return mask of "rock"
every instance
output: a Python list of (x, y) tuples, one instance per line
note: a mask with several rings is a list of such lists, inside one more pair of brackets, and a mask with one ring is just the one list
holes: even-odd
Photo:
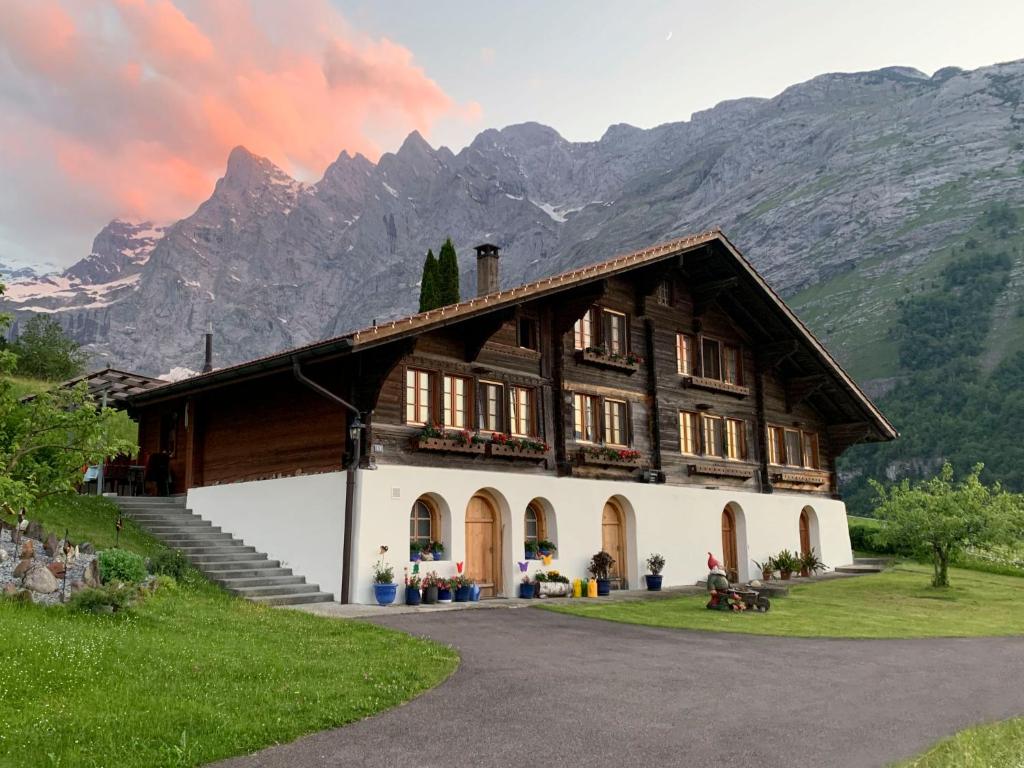
[(761, 581), (756, 579), (754, 580), (750, 581), (749, 586), (756, 589), (757, 588), (761, 588), (763, 585)]
[(95, 547), (89, 542), (83, 542), (78, 548), (80, 553), (86, 555), (91, 555), (95, 554)]
[(77, 579), (71, 582), (69, 586), (71, 593), (75, 593), (80, 591), (85, 588), (85, 584), (81, 580)]
[(24, 529), (25, 535), (30, 538), (38, 540), (42, 540), (45, 534), (41, 524), (35, 521), (30, 521)]
[(53, 574), (55, 578), (60, 579), (66, 574), (66, 567), (64, 563), (59, 561), (54, 561), (46, 565), (46, 568)]
[(59, 586), (59, 582), (47, 567), (39, 565), (34, 565), (25, 575), (23, 581), (23, 586), (27, 589), (37, 593), (48, 594), (57, 590)]
[(20, 551), (20, 559), (24, 560), (33, 558), (35, 554), (35, 549), (33, 541), (29, 540), (23, 541)]
[(33, 566), (35, 562), (31, 559), (23, 559), (15, 566), (13, 573), (14, 578), (22, 578)]
[(101, 586), (100, 575), (99, 571), (98, 560), (94, 559), (87, 565), (83, 574), (83, 581), (85, 586), (94, 588)]
[(4, 562), (5, 561), (9, 558), (9, 556), (8, 552), (4, 549), (0, 548), (0, 563)]
[(46, 536), (43, 544), (43, 548), (47, 555), (53, 558), (58, 551), (58, 542), (56, 537), (52, 532)]
[(3, 589), (3, 593), (6, 597), (14, 594), (18, 591), (16, 586), (11, 582), (9, 582), (4, 585)]

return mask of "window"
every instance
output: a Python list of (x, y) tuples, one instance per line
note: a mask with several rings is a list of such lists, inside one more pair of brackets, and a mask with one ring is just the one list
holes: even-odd
[(576, 349), (584, 350), (594, 345), (593, 332), (593, 310), (589, 309), (583, 317), (576, 321), (574, 328), (574, 345)]
[(406, 423), (424, 425), (429, 423), (432, 417), (431, 408), (432, 374), (425, 371), (409, 368), (406, 373)]
[(784, 442), (784, 430), (780, 427), (768, 426), (768, 451), (769, 455), (768, 459), (770, 464), (780, 465), (784, 463), (784, 455), (785, 451)]
[(627, 437), (627, 404), (623, 401), (605, 399), (604, 404), (604, 440), (607, 444), (624, 446), (628, 444)]
[(740, 351), (739, 347), (726, 345), (723, 349), (723, 371), (724, 375), (723, 380), (728, 383), (742, 385), (742, 363)]
[(537, 503), (533, 502), (528, 505), (525, 514), (525, 541), (528, 542), (532, 541), (537, 542), (547, 539), (546, 523), (546, 519), (544, 511)]
[(726, 457), (731, 460), (744, 460), (747, 458), (746, 435), (746, 425), (743, 420), (735, 419), (726, 419)]
[(816, 433), (807, 432), (803, 432), (803, 466), (809, 468), (820, 469), (820, 459), (818, 437)]
[(535, 320), (531, 318), (520, 318), (517, 325), (518, 329), (518, 347), (528, 349), (535, 351), (539, 349), (537, 328), (537, 324)]
[(802, 459), (801, 435), (799, 430), (785, 429), (785, 447), (784, 464), (794, 466), (800, 466)]
[(470, 411), (468, 402), (469, 382), (463, 377), (444, 375), (443, 380), (443, 418), (445, 426), (460, 429), (466, 429), (469, 425), (468, 415)]
[(604, 346), (609, 354), (617, 354), (624, 355), (628, 351), (626, 327), (626, 316), (621, 313), (605, 310), (603, 314), (605, 335)]
[(428, 546), (430, 542), (439, 540), (437, 525), (437, 516), (432, 504), (421, 498), (416, 501), (412, 508), (410, 518), (410, 543), (419, 543)]
[(698, 414), (690, 412), (679, 412), (680, 441), (680, 449), (683, 454), (698, 455), (700, 438), (699, 429), (699, 418)]
[(574, 436), (577, 441), (598, 442), (598, 423), (597, 398), (589, 395), (574, 394)]
[(510, 388), (510, 405), (511, 429), (512, 433), (521, 436), (532, 436), (536, 434), (535, 403), (535, 393), (533, 389), (515, 386)]
[(658, 285), (656, 291), (656, 303), (662, 306), (669, 306), (671, 303), (671, 295), (669, 283), (667, 280), (662, 280)]
[(724, 444), (723, 421), (722, 417), (710, 416), (704, 413), (703, 418), (704, 446), (704, 454), (710, 456), (715, 456), (720, 457), (724, 456)]
[(501, 432), (505, 431), (504, 420), (504, 412), (503, 385), (491, 382), (481, 382), (480, 387), (481, 417), (480, 422), (482, 430)]
[(695, 363), (695, 347), (693, 341), (693, 337), (688, 334), (680, 333), (676, 333), (677, 372), (684, 375), (694, 375), (696, 366)]
[(707, 378), (718, 379), (722, 379), (721, 370), (721, 366), (720, 345), (718, 341), (706, 338), (702, 339), (702, 375)]

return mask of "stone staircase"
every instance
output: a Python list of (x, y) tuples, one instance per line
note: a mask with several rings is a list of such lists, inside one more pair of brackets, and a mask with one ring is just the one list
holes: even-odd
[(118, 497), (114, 499), (125, 517), (133, 519), (139, 526), (171, 548), (181, 551), (200, 572), (229, 592), (254, 602), (269, 605), (289, 605), (333, 601), (333, 595), (320, 591), (318, 584), (306, 584), (305, 577), (293, 574), (291, 569), (280, 567), (280, 563), (260, 552), (187, 509), (184, 496), (168, 497)]

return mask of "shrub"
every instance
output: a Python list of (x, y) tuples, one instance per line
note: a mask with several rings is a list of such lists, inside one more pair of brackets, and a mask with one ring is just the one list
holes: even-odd
[(165, 549), (150, 558), (148, 564), (149, 573), (156, 575), (164, 575), (172, 577), (178, 581), (183, 581), (188, 571), (189, 564), (184, 554), (177, 550)]
[(115, 582), (130, 584), (141, 583), (146, 577), (145, 562), (140, 555), (122, 549), (108, 549), (99, 554), (99, 565), (101, 581), (105, 584)]
[(588, 570), (592, 574), (595, 579), (606, 580), (610, 578), (611, 567), (616, 563), (613, 557), (608, 553), (604, 551), (600, 551), (592, 557)]
[(875, 526), (850, 522), (849, 531), (852, 549), (857, 552), (883, 554), (898, 554), (894, 546), (886, 542), (880, 541), (878, 535), (879, 528)]
[(70, 610), (87, 613), (121, 612), (129, 610), (141, 596), (140, 590), (120, 584), (114, 584), (97, 588), (87, 588), (73, 594), (67, 605)]
[(647, 558), (646, 563), (650, 573), (655, 576), (660, 575), (665, 565), (665, 559), (660, 553), (653, 553)]

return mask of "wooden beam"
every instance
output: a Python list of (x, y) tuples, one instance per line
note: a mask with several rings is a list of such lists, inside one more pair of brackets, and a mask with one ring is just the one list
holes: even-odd
[(717, 301), (720, 294), (738, 287), (738, 277), (730, 277), (720, 280), (702, 283), (691, 288), (694, 305), (694, 314), (698, 316), (703, 315), (711, 305)]
[(352, 404), (364, 414), (372, 413), (376, 408), (382, 386), (399, 362), (414, 351), (416, 340), (414, 336), (363, 351), (344, 362), (349, 372), (351, 387), (350, 395)]
[(654, 324), (650, 318), (645, 318), (643, 322), (645, 335), (648, 395), (650, 400), (650, 410), (648, 416), (648, 421), (650, 429), (652, 468), (658, 471), (662, 470), (661, 441), (660, 412), (658, 393), (659, 392), (655, 351)]
[(554, 318), (553, 334), (560, 337), (571, 330), (576, 321), (580, 319), (589, 307), (593, 305), (605, 295), (608, 285), (607, 280), (600, 280), (585, 285), (573, 292), (559, 295), (556, 299), (557, 303), (553, 312)]
[(830, 378), (825, 374), (815, 374), (806, 376), (789, 378), (785, 382), (785, 408), (787, 413), (791, 413), (798, 406), (808, 398), (829, 384)]
[(785, 360), (795, 354), (799, 351), (799, 342), (795, 339), (790, 339), (762, 345), (755, 350), (755, 355), (758, 357), (761, 364), (766, 370), (775, 368)]
[(492, 312), (457, 326), (457, 331), (462, 337), (464, 341), (464, 358), (466, 362), (474, 362), (478, 357), (483, 347), (492, 336), (507, 322), (515, 318), (517, 314), (517, 307), (512, 307), (498, 311)]

